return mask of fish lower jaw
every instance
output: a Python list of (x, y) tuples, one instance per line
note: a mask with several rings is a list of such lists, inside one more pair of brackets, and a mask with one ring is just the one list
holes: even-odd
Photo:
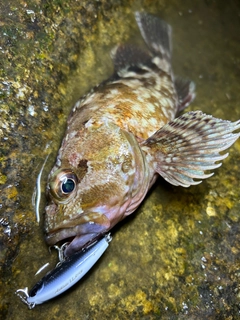
[(61, 230), (53, 232), (47, 234), (45, 238), (46, 243), (50, 246), (52, 246), (65, 243), (67, 242), (71, 242), (76, 236), (76, 232), (66, 232), (66, 230)]
[(65, 249), (64, 252), (64, 256), (68, 257), (75, 253), (76, 252), (82, 249), (98, 238), (100, 234), (98, 233), (90, 233), (92, 234), (88, 234), (74, 237), (72, 241), (70, 243)]
[(46, 237), (46, 242), (51, 246), (58, 245), (56, 246), (60, 247), (64, 244), (67, 244), (64, 250), (64, 256), (68, 257), (75, 253), (75, 252), (79, 251), (88, 245), (100, 236), (101, 233), (88, 233), (90, 234), (76, 235), (78, 234), (67, 236), (69, 237), (62, 236), (62, 237), (58, 234), (51, 234)]

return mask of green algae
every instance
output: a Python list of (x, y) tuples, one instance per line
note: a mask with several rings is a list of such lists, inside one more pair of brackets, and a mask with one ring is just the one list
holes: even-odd
[(33, 276), (40, 266), (51, 259), (43, 237), (43, 222), (37, 225), (31, 201), (33, 187), (46, 154), (51, 153), (43, 178), (44, 182), (52, 165), (66, 126), (66, 120), (73, 103), (91, 87), (109, 76), (113, 71), (108, 52), (117, 44), (135, 38), (138, 33), (133, 16), (133, 11), (143, 8), (162, 17), (173, 26), (173, 63), (176, 73), (193, 79), (197, 86), (197, 100), (187, 109), (203, 111), (225, 119), (236, 120), (240, 118), (239, 67), (240, 62), (239, 15), (240, 9), (238, 1), (198, 1), (193, 5), (191, 1), (24, 1), (0, 3), (0, 56), (0, 139), (0, 241), (1, 293), (0, 314), (2, 319), (76, 319), (192, 319), (237, 319), (239, 315), (239, 249), (240, 140), (231, 148), (229, 157), (215, 175), (200, 185), (186, 189), (173, 187), (160, 179), (137, 211), (113, 230), (113, 241), (105, 254), (83, 281), (62, 296), (29, 312), (14, 294), (15, 289), (31, 286), (37, 281)]

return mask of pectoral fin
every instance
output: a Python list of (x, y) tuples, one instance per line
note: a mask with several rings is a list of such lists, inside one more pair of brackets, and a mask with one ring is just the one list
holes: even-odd
[[(150, 161), (152, 161), (155, 169), (164, 179), (173, 185), (186, 187), (201, 183), (201, 179), (209, 178), (213, 173), (206, 174), (205, 171), (217, 168), (222, 164), (217, 162), (222, 160), (228, 156), (228, 153), (222, 154), (218, 153), (225, 150), (237, 140), (240, 135), (239, 133), (232, 133), (236, 130), (240, 128), (240, 121), (232, 122), (215, 118), (209, 115), (204, 114), (200, 111), (188, 112), (172, 121), (167, 124), (142, 143), (142, 149), (148, 153)], [(193, 179), (200, 179), (200, 181), (196, 181)]]

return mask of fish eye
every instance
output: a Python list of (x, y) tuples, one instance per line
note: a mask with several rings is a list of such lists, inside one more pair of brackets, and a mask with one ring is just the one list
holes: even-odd
[(74, 191), (78, 182), (78, 179), (75, 173), (70, 169), (60, 169), (62, 170), (57, 170), (52, 177), (50, 182), (49, 183), (49, 190), (52, 196), (56, 201), (60, 202), (64, 202), (71, 198), (71, 195), (75, 194)]
[(62, 192), (66, 194), (71, 193), (75, 188), (76, 183), (75, 182), (73, 179), (70, 178), (66, 179), (66, 180), (62, 182), (61, 189), (62, 187)]

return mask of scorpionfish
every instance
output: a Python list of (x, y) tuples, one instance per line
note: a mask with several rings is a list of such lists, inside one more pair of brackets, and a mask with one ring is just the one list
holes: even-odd
[(57, 156), (56, 162), (48, 177), (47, 190), (48, 202), (46, 208), (45, 224), (46, 240), (49, 245), (71, 239), (64, 253), (67, 257), (79, 250), (92, 240), (107, 232), (121, 220), (136, 210), (159, 175), (173, 185), (187, 187), (200, 183), (202, 179), (210, 177), (213, 173), (209, 172), (221, 165), (220, 161), (229, 155), (220, 153), (232, 145), (238, 138), (240, 134), (233, 132), (240, 128), (240, 121), (232, 122), (215, 118), (200, 111), (188, 112), (176, 118), (177, 114), (185, 108), (195, 97), (195, 87), (193, 82), (174, 76), (171, 65), (171, 27), (159, 18), (144, 12), (135, 12), (135, 18), (145, 44), (145, 48), (139, 48), (131, 44), (120, 45), (112, 50), (112, 58), (114, 65), (114, 73), (110, 78), (93, 89), (76, 103), (68, 119), (66, 132)]

